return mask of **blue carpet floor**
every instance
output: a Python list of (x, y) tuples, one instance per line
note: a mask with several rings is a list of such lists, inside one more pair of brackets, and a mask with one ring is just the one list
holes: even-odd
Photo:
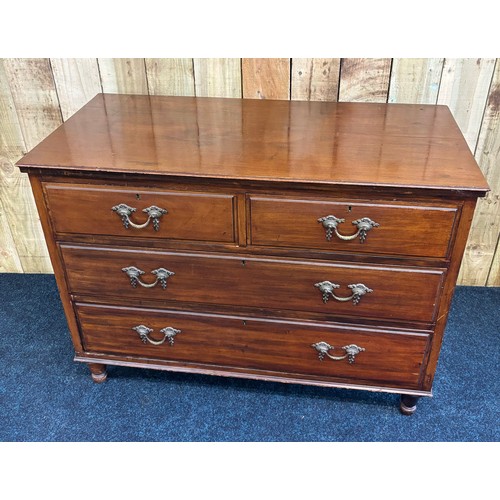
[(73, 350), (53, 275), (0, 274), (0, 441), (357, 441), (498, 441), (500, 436), (499, 415), (500, 288), (459, 287), (456, 291), (433, 390), (434, 398), (421, 398), (416, 414), (407, 418), (398, 412), (398, 395), (312, 387), (117, 367), (109, 367), (108, 382), (99, 385), (92, 382), (86, 365), (72, 362)]

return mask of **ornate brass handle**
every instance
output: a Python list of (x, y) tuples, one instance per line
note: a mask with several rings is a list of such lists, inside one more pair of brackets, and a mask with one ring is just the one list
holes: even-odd
[(146, 273), (134, 266), (129, 267), (122, 268), (122, 271), (126, 273), (130, 280), (132, 287), (136, 288), (138, 283), (143, 287), (147, 288), (151, 288), (157, 285), (158, 281), (160, 283), (162, 288), (165, 289), (167, 288), (167, 279), (171, 276), (175, 275), (175, 273), (164, 268), (159, 268), (151, 271), (151, 274), (156, 275), (156, 280), (152, 283), (145, 283), (141, 281), (140, 276)]
[(318, 222), (322, 224), (326, 231), (326, 239), (330, 242), (334, 231), (339, 239), (346, 241), (352, 240), (359, 236), (361, 243), (364, 243), (368, 231), (374, 227), (378, 227), (380, 225), (367, 217), (352, 221), (352, 224), (356, 226), (358, 229), (356, 233), (348, 236), (340, 234), (337, 229), (338, 224), (345, 222), (345, 219), (337, 217), (333, 215), (328, 215), (318, 219)]
[(342, 302), (346, 302), (352, 300), (353, 304), (357, 305), (364, 294), (373, 292), (374, 291), (365, 285), (361, 283), (355, 284), (349, 284), (348, 287), (352, 290), (352, 294), (347, 297), (340, 297), (334, 294), (332, 290), (340, 288), (340, 285), (329, 281), (323, 281), (313, 285), (318, 288), (322, 294), (323, 302), (327, 303), (329, 299), (329, 296), (331, 296), (336, 300)]
[(136, 224), (130, 219), (130, 215), (138, 210), (123, 203), (112, 207), (112, 211), (113, 211), (119, 215), (125, 228), (127, 229), (131, 226), (137, 229), (141, 229), (147, 227), (151, 220), (152, 220), (155, 232), (159, 230), (159, 218), (163, 215), (168, 213), (167, 210), (153, 205), (142, 210), (142, 211), (148, 215), (148, 219), (142, 224)]
[(167, 340), (172, 347), (174, 344), (174, 337), (178, 334), (182, 331), (171, 327), (167, 327), (160, 330), (160, 333), (164, 333), (164, 338), (160, 341), (152, 340), (148, 335), (154, 331), (153, 329), (141, 324), (132, 328), (133, 330), (137, 332), (144, 344), (148, 342), (154, 345), (161, 345)]
[(355, 362), (355, 357), (361, 352), (365, 351), (365, 348), (360, 347), (354, 344), (348, 345), (341, 348), (346, 352), (343, 356), (339, 356), (337, 357), (330, 355), (328, 351), (335, 348), (326, 342), (322, 341), (311, 345), (318, 352), (318, 356), (321, 361), (323, 361), (325, 355), (331, 359), (335, 361), (339, 361), (347, 358), (350, 365)]

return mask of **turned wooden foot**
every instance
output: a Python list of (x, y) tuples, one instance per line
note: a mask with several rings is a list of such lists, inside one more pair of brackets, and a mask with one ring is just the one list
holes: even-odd
[(102, 364), (94, 363), (88, 363), (93, 381), (97, 383), (101, 383), (105, 381), (107, 377), (106, 365)]
[(408, 395), (401, 395), (400, 406), (400, 410), (402, 414), (407, 415), (412, 415), (416, 410), (416, 406), (419, 399), (419, 397)]

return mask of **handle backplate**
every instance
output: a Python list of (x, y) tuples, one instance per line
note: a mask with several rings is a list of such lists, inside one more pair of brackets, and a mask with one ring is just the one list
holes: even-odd
[(146, 288), (151, 288), (155, 286), (159, 283), (163, 289), (167, 289), (167, 279), (175, 274), (175, 273), (164, 268), (160, 268), (152, 270), (151, 273), (157, 277), (153, 283), (144, 283), (140, 277), (146, 273), (133, 265), (128, 267), (122, 268), (122, 271), (126, 273), (130, 280), (132, 287), (136, 288), (138, 284)]
[(346, 302), (352, 300), (353, 304), (356, 305), (360, 302), (362, 296), (369, 293), (374, 291), (362, 283), (353, 284), (349, 284), (348, 288), (352, 290), (351, 295), (346, 297), (340, 297), (336, 295), (333, 291), (336, 289), (340, 288), (340, 285), (329, 281), (323, 281), (315, 284), (314, 286), (319, 289), (322, 294), (323, 303), (327, 303), (330, 297), (331, 297), (340, 302)]
[(161, 341), (156, 341), (150, 338), (149, 334), (153, 332), (153, 329), (141, 324), (134, 327), (131, 329), (137, 332), (139, 336), (143, 343), (149, 343), (153, 345), (162, 345), (166, 340), (172, 347), (174, 344), (174, 337), (178, 334), (182, 331), (171, 327), (165, 327), (159, 331), (165, 336)]
[(112, 207), (112, 211), (116, 213), (120, 217), (125, 228), (128, 229), (130, 226), (137, 229), (141, 229), (146, 227), (152, 221), (154, 230), (159, 232), (159, 220), (161, 216), (168, 213), (168, 210), (153, 205), (142, 210), (142, 211), (148, 215), (148, 219), (142, 224), (136, 224), (129, 218), (137, 209), (129, 206), (123, 203), (122, 203)]
[(333, 356), (329, 354), (329, 350), (334, 350), (334, 347), (324, 341), (319, 342), (311, 345), (318, 353), (318, 357), (322, 362), (325, 356), (334, 361), (339, 361), (347, 358), (349, 364), (353, 364), (355, 361), (355, 357), (361, 352), (365, 351), (365, 348), (352, 344), (342, 347), (345, 353), (343, 356)]
[(361, 244), (365, 242), (367, 234), (371, 229), (381, 225), (367, 217), (365, 217), (352, 221), (352, 224), (357, 227), (357, 232), (351, 235), (344, 235), (340, 233), (337, 228), (339, 224), (344, 223), (345, 219), (337, 217), (333, 215), (328, 215), (318, 219), (317, 221), (322, 224), (326, 232), (326, 240), (331, 241), (334, 232), (339, 239), (346, 241), (352, 240), (359, 236)]

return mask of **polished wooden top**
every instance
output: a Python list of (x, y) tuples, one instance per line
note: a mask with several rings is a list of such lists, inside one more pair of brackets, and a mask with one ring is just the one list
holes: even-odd
[(418, 187), (486, 192), (488, 186), (447, 106), (394, 104), (313, 102), (236, 99), (99, 94), (65, 123), (18, 162), (18, 166), (60, 168), (83, 171), (103, 171), (246, 180), (268, 180), (308, 184)]

